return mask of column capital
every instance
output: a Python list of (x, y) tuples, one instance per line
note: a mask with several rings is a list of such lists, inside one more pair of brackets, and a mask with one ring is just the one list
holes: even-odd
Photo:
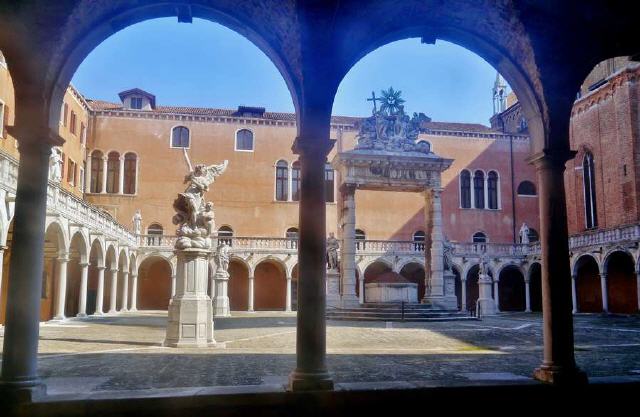
[(132, 273), (134, 272), (130, 273), (130, 274), (132, 278), (137, 278), (138, 276), (138, 274), (136, 273)]
[(98, 271), (102, 271), (106, 270), (106, 267), (104, 266), (96, 266), (96, 269), (100, 270)]
[(248, 278), (250, 280), (254, 280), (255, 278), (255, 276), (249, 275)]
[(346, 195), (354, 195), (356, 190), (357, 190), (357, 186), (356, 184), (348, 183), (344, 183), (340, 185), (339, 190), (341, 194)]
[(566, 149), (545, 149), (540, 152), (534, 154), (527, 158), (527, 162), (533, 165), (538, 169), (543, 169), (551, 167), (560, 167), (564, 168), (566, 162), (574, 158), (577, 153), (577, 151)]
[(79, 263), (79, 266), (85, 268), (83, 267), (87, 267), (91, 264), (88, 262), (83, 262)]
[(108, 270), (112, 273), (116, 273), (119, 272), (119, 269), (117, 268), (111, 268)]
[(63, 254), (59, 254), (57, 258), (58, 262), (62, 263), (66, 263), (69, 262), (70, 258), (67, 253)]
[(294, 141), (292, 148), (293, 153), (306, 157), (311, 157), (320, 158), (324, 160), (335, 144), (336, 140), (331, 139), (325, 140), (317, 138), (305, 137), (298, 136)]
[(601, 279), (605, 280), (607, 279), (607, 275), (609, 275), (605, 272), (601, 272), (600, 275)]
[(44, 152), (49, 155), (53, 146), (62, 146), (66, 141), (56, 132), (51, 129), (47, 126), (32, 126), (16, 125), (14, 126), (7, 126), (6, 129), (13, 137), (17, 138), (18, 144), (18, 148), (20, 152)]

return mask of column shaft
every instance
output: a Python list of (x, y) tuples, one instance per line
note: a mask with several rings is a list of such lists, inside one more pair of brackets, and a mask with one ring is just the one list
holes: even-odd
[(138, 277), (137, 273), (132, 273), (131, 292), (131, 306), (130, 311), (134, 312), (137, 311), (137, 295), (138, 281)]
[(176, 294), (176, 275), (172, 275), (171, 278), (171, 297), (175, 296)]
[(578, 312), (577, 297), (576, 281), (577, 277), (576, 275), (572, 275), (571, 280), (572, 288), (571, 286), (572, 294), (572, 313), (575, 313), (574, 314)]
[(249, 276), (248, 279), (248, 311), (253, 313), (254, 309), (254, 284), (255, 280), (254, 276)]
[(80, 263), (81, 271), (81, 277), (79, 297), (78, 304), (78, 312), (77, 317), (85, 317), (86, 315), (87, 288), (88, 282), (88, 269), (89, 263)]
[(341, 278), (341, 303), (342, 307), (353, 307), (360, 304), (355, 292), (356, 278), (356, 267), (355, 263), (356, 247), (355, 235), (356, 217), (355, 195), (356, 187), (352, 185), (346, 184), (341, 187), (342, 201), (343, 199), (341, 218), (342, 216), (342, 247), (340, 248)]
[(601, 273), (600, 276), (601, 292), (602, 302), (602, 306), (603, 312), (608, 313), (609, 309), (608, 308), (608, 295), (607, 278), (607, 274), (605, 273)]
[(564, 178), (565, 162), (574, 155), (569, 151), (559, 150), (554, 154), (547, 150), (530, 159), (536, 167), (539, 189), (541, 264), (541, 280), (543, 300), (543, 333), (544, 345), (542, 365), (534, 371), (534, 375), (538, 380), (556, 384), (586, 382), (586, 375), (576, 367), (574, 355), (574, 337), (571, 295), (570, 271)]
[(125, 161), (124, 156), (121, 156), (119, 162), (118, 191), (119, 194), (123, 194), (124, 184), (124, 167)]
[(108, 165), (108, 161), (107, 156), (103, 156), (102, 178), (102, 182), (101, 193), (106, 193), (107, 191), (107, 181)]
[(493, 285), (493, 292), (495, 304), (495, 308), (496, 312), (500, 312), (499, 292), (499, 280), (494, 280)]
[(110, 299), (109, 313), (117, 313), (116, 306), (117, 297), (118, 273), (118, 269), (111, 269), (110, 272), (111, 276)]
[(122, 272), (123, 278), (122, 299), (122, 306), (120, 311), (124, 312), (128, 311), (128, 289), (129, 285), (128, 278), (129, 273), (125, 271), (126, 272)]
[(291, 289), (292, 283), (292, 278), (287, 276), (286, 281), (286, 311), (291, 313), (292, 309), (292, 293)]
[(461, 280), (461, 311), (465, 311), (467, 310), (466, 295), (466, 278), (465, 280)]
[(86, 166), (84, 184), (85, 186), (83, 191), (88, 194), (91, 190), (91, 178), (92, 164), (92, 160), (91, 156), (88, 156), (86, 162)]
[(43, 128), (41, 133), (25, 126), (24, 131), (16, 131), (17, 126), (13, 128), (15, 136), (19, 138), (20, 159), (12, 242), (12, 251), (7, 289), (6, 314), (3, 347), (1, 380), (6, 389), (24, 393), (28, 399), (43, 393), (44, 389), (37, 376), (37, 357), (40, 315), (40, 302), (44, 261), (44, 243), (48, 170), (51, 145), (45, 143), (45, 133), (49, 134), (49, 128)]
[(66, 291), (67, 285), (67, 265), (69, 260), (66, 254), (61, 257), (57, 259), (58, 264), (57, 273), (57, 283), (56, 306), (54, 320), (63, 320), (65, 317)]
[(531, 308), (530, 289), (530, 280), (528, 279), (526, 280), (525, 281), (525, 312), (531, 312)]
[(104, 276), (105, 266), (97, 266), (98, 274), (98, 284), (96, 296), (96, 309), (93, 315), (101, 315), (104, 313), (104, 309), (103, 305), (104, 301)]

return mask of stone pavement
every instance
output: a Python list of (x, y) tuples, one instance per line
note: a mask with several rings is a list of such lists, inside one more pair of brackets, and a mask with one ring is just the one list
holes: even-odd
[[(106, 391), (248, 385), (275, 386), (284, 384), (290, 371), (295, 367), (295, 313), (234, 313), (234, 317), (215, 320), (215, 337), (219, 346), (203, 349), (179, 349), (161, 347), (165, 332), (166, 312), (145, 312), (44, 324), (40, 328), (39, 373), (46, 380), (49, 394), (96, 393)], [(461, 384), (529, 381), (533, 369), (541, 363), (542, 354), (541, 315), (518, 313), (469, 322), (394, 323), (329, 321), (327, 331), (328, 365), (336, 383), (354, 387), (364, 383), (383, 383), (394, 386), (457, 385)], [(581, 315), (575, 317), (577, 363), (592, 378), (603, 380), (612, 376), (640, 381), (640, 316), (624, 317)]]

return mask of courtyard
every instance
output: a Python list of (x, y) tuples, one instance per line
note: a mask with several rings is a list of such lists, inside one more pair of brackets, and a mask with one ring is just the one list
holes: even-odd
[[(215, 320), (216, 347), (201, 349), (176, 349), (161, 346), (165, 335), (166, 311), (148, 311), (95, 318), (43, 323), (40, 328), (38, 372), (46, 382), (49, 396), (109, 397), (123, 395), (156, 395), (160, 392), (188, 395), (203, 391), (225, 392), (231, 390), (284, 391), (289, 371), (295, 367), (295, 313), (272, 312), (234, 313), (234, 317)], [(530, 373), (540, 362), (542, 355), (542, 320), (539, 314), (514, 313), (473, 321), (416, 323), (406, 322), (377, 322), (327, 321), (327, 364), (338, 389), (397, 388), (488, 384), (534, 383)], [(616, 380), (640, 381), (640, 316), (576, 315), (574, 319), (577, 364), (588, 373), (591, 382)]]

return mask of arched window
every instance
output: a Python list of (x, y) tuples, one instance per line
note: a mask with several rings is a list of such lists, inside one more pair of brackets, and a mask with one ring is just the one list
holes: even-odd
[(488, 196), (487, 201), (489, 209), (499, 209), (499, 185), (498, 174), (494, 171), (490, 171), (487, 176), (487, 192)]
[(106, 193), (118, 193), (119, 181), (119, 174), (120, 156), (118, 152), (113, 151), (108, 154), (107, 167), (107, 174)]
[(364, 231), (360, 229), (356, 229), (355, 232), (356, 248), (357, 250), (364, 249), (365, 245), (366, 235)]
[(241, 129), (236, 132), (236, 136), (235, 149), (237, 151), (254, 151), (254, 140), (253, 131), (246, 129)]
[(417, 251), (424, 251), (425, 249), (425, 232), (420, 230), (421, 231), (417, 231), (413, 234), (414, 250)]
[(163, 226), (157, 223), (152, 223), (147, 229), (147, 246), (160, 246), (161, 241), (163, 233)]
[(281, 160), (276, 163), (276, 201), (288, 201), (288, 164), (285, 160)]
[(475, 232), (472, 238), (473, 243), (486, 243), (487, 241), (487, 237), (485, 233), (483, 232)]
[(463, 170), (460, 175), (460, 202), (461, 208), (471, 208), (471, 173), (467, 170)]
[(529, 232), (528, 234), (529, 238), (529, 242), (532, 243), (539, 241), (539, 236), (538, 232), (534, 229), (533, 228), (529, 228)]
[(521, 182), (518, 186), (517, 190), (517, 194), (520, 196), (536, 196), (536, 188), (534, 183), (526, 180)]
[(589, 229), (597, 227), (597, 210), (596, 201), (595, 178), (595, 170), (593, 156), (590, 152), (587, 152), (583, 159), (583, 181), (586, 228)]
[(98, 150), (94, 150), (91, 155), (91, 167), (90, 190), (91, 193), (100, 193), (102, 188), (103, 164), (103, 153)]
[(131, 195), (136, 193), (136, 186), (137, 164), (137, 158), (136, 154), (130, 152), (125, 154), (124, 169), (124, 188), (123, 193), (126, 194), (131, 194)]
[(485, 180), (483, 171), (477, 170), (474, 175), (474, 207), (478, 209), (485, 209), (484, 188), (484, 184)]
[(171, 142), (171, 148), (190, 148), (190, 133), (188, 128), (183, 126), (177, 126), (172, 129)]
[(294, 201), (299, 201), (300, 197), (300, 165), (299, 161), (295, 161), (292, 165), (291, 174), (291, 199)]
[(219, 241), (225, 243), (229, 246), (233, 246), (232, 245), (233, 230), (230, 226), (222, 226), (218, 229), (218, 233)]
[(334, 171), (332, 167), (329, 163), (325, 163), (325, 202), (334, 202), (334, 190), (335, 186), (334, 181)]

